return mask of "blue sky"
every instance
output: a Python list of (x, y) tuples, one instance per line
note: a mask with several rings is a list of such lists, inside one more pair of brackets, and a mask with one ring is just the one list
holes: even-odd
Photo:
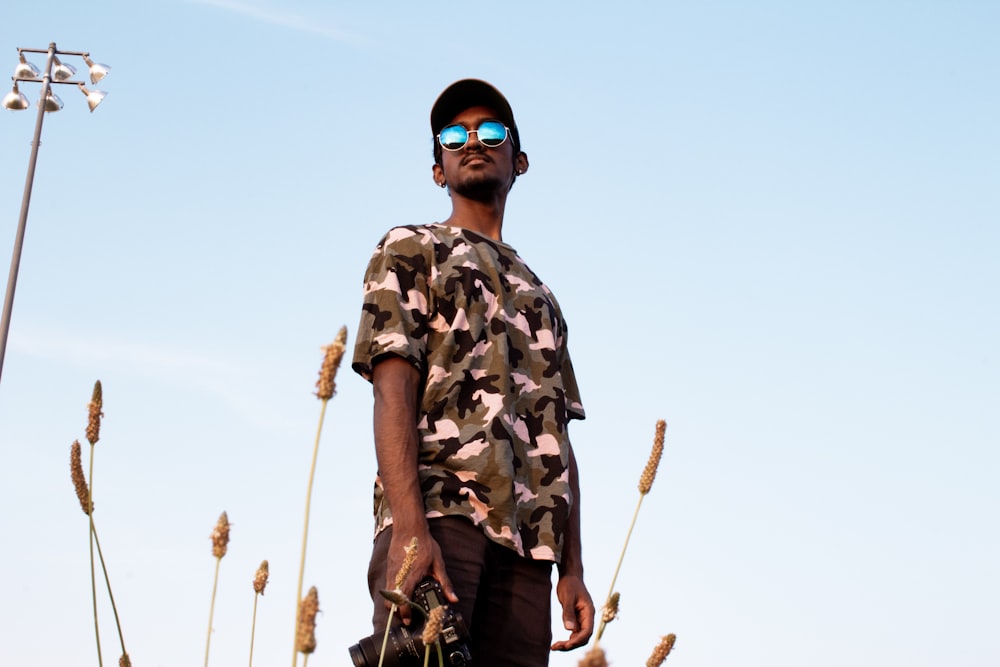
[[(999, 7), (989, 1), (897, 2), (509, 3), (487, 7), (454, 3), (184, 2), (14, 3), (0, 24), (0, 52), (13, 72), (18, 47), (87, 51), (114, 69), (99, 87), (110, 94), (92, 115), (78, 92), (58, 89), (66, 107), (45, 122), (0, 396), (5, 592), (0, 611), (0, 664), (95, 664), (85, 526), (66, 470), (71, 441), (83, 438), (93, 381), (103, 381), (106, 415), (95, 461), (95, 516), (134, 665), (173, 667), (203, 662), (214, 561), (208, 536), (223, 509), (234, 523), (229, 553), (221, 564), (210, 664), (239, 666), (247, 661), (254, 570), (266, 557), (273, 577), (257, 612), (256, 665), (289, 660), (306, 478), (320, 407), (312, 392), (324, 345), (346, 324), (353, 343), (367, 255), (388, 227), (444, 219), (449, 201), (431, 181), (430, 105), (447, 83), (470, 75), (503, 89), (513, 105), (531, 168), (512, 191), (503, 235), (555, 291), (570, 323), (570, 344), (589, 417), (572, 431), (582, 473), (586, 575), (595, 599), (604, 599), (638, 494), (636, 487), (659, 417), (669, 421), (665, 459), (642, 510), (617, 584), (623, 611), (601, 641), (614, 665), (642, 665), (663, 633), (679, 636), (668, 664), (713, 666), (995, 665), (1000, 659), (992, 634), (1000, 621), (998, 478), (1000, 182)], [(371, 388), (344, 368), (326, 417), (314, 494), (306, 584), (318, 586), (321, 606), (314, 664), (347, 664), (346, 647), (370, 631), (365, 572), (371, 532)], [(0, 113), (0, 253), (12, 249), (35, 114)], [(106, 662), (118, 660), (110, 608), (100, 607)], [(553, 656), (553, 667), (577, 665), (579, 653)], [(38, 86), (21, 87), (34, 103)]]

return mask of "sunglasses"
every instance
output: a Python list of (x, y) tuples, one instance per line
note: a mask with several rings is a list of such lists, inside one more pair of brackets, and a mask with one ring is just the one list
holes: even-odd
[(505, 142), (509, 134), (508, 128), (500, 122), (495, 120), (488, 120), (481, 123), (477, 129), (469, 130), (461, 125), (453, 125), (443, 128), (436, 138), (444, 150), (457, 151), (466, 146), (472, 133), (476, 134), (479, 142), (488, 147), (498, 147)]

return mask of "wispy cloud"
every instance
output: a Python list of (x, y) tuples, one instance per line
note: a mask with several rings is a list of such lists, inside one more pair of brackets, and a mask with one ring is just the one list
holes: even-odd
[(184, 377), (192, 369), (208, 370), (214, 374), (221, 374), (234, 370), (216, 356), (195, 353), (177, 348), (172, 348), (96, 334), (88, 336), (77, 333), (36, 328), (27, 323), (11, 340), (13, 346), (21, 352), (38, 357), (61, 361), (80, 366), (88, 366), (96, 363), (111, 363), (144, 369), (147, 374), (170, 378)]
[(320, 35), (343, 43), (358, 44), (362, 42), (361, 38), (341, 30), (325, 26), (313, 19), (285, 11), (228, 0), (188, 0), (196, 4), (206, 5), (240, 14), (255, 20), (277, 26), (308, 33)]
[(113, 370), (150, 379), (165, 387), (184, 387), (186, 391), (215, 396), (253, 423), (271, 426), (277, 418), (261, 404), (260, 392), (247, 391), (245, 387), (259, 387), (265, 384), (267, 371), (258, 364), (247, 365), (244, 360), (217, 350), (188, 348), (119, 337), (105, 332), (84, 333), (33, 326), (24, 322), (11, 338), (11, 347), (20, 354), (68, 365), (79, 369), (99, 367), (107, 372)]

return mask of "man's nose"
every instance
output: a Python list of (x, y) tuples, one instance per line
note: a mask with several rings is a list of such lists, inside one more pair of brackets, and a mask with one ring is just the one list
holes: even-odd
[(480, 142), (478, 134), (478, 130), (468, 130), (468, 139), (465, 147), (467, 151), (468, 149), (474, 148), (477, 150), (484, 150), (485, 146)]

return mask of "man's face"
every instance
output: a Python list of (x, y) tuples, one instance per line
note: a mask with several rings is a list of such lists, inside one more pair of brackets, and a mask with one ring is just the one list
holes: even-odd
[[(483, 200), (494, 197), (500, 192), (506, 193), (512, 185), (516, 169), (523, 171), (526, 167), (526, 157), (522, 154), (514, 155), (513, 142), (509, 136), (499, 147), (487, 147), (480, 142), (477, 133), (471, 133), (465, 146), (456, 151), (442, 150), (441, 164), (434, 166), (434, 178), (440, 184), (446, 184), (452, 192), (474, 200)], [(448, 125), (460, 125), (470, 131), (476, 130), (483, 121), (497, 119), (497, 113), (489, 107), (479, 106), (469, 108), (455, 116)]]

